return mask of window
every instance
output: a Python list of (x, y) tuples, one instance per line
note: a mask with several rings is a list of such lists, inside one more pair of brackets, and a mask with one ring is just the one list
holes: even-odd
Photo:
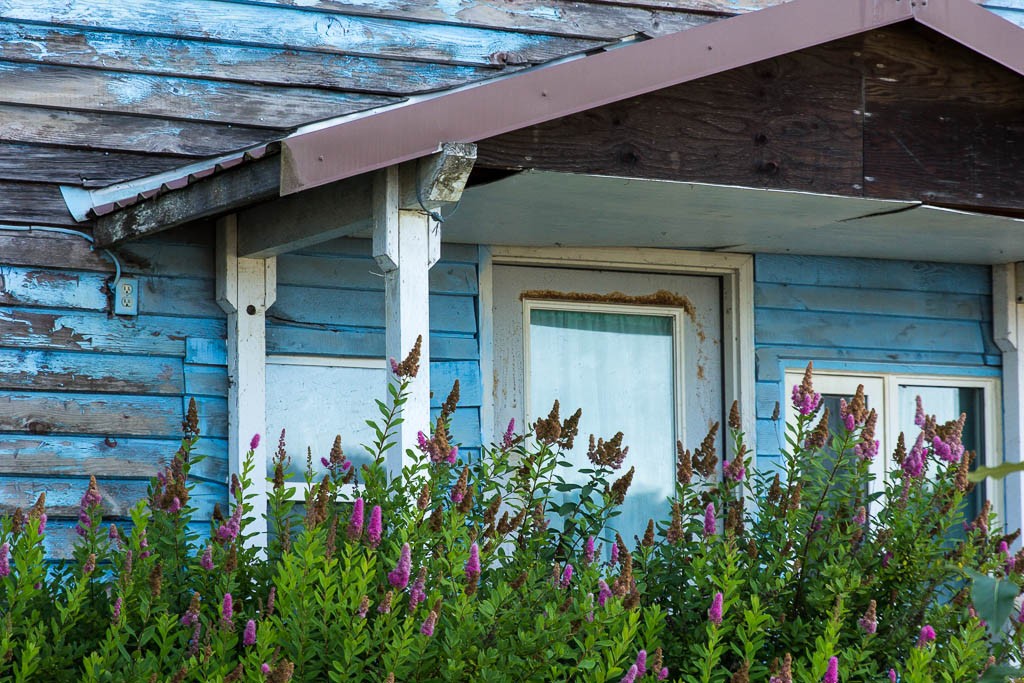
[(268, 437), (267, 450), (268, 477), (273, 477), (273, 455), (276, 450), (276, 441), (282, 429), (286, 429), (286, 447), (291, 459), (290, 476), (295, 489), (295, 497), (301, 499), (305, 493), (301, 483), (304, 479), (307, 453), (309, 448), (315, 480), (321, 478), (325, 471), (319, 459), (328, 455), (336, 435), (341, 434), (346, 457), (356, 466), (369, 462), (369, 456), (361, 444), (373, 444), (375, 433), (364, 421), (375, 414), (373, 400), (379, 396), (386, 382), (386, 370), (384, 360), (357, 358), (328, 358), (312, 356), (267, 356), (266, 368), (267, 378), (266, 416)]
[(587, 458), (588, 434), (593, 433), (609, 438), (609, 426), (630, 435), (628, 464), (638, 465), (621, 515), (611, 523), (627, 540), (643, 535), (648, 519), (665, 514), (666, 501), (674, 492), (675, 472), (673, 455), (676, 441), (682, 433), (683, 398), (681, 388), (683, 310), (676, 308), (528, 300), (523, 301), (526, 374), (526, 413), (531, 420), (544, 415), (556, 399), (569, 411), (579, 407), (582, 411), (579, 437), (567, 458), (573, 464), (566, 477), (582, 483), (586, 478), (575, 470), (591, 466)]
[[(989, 466), (1002, 462), (998, 403), (999, 387), (997, 378), (924, 375), (835, 373), (816, 369), (814, 379), (815, 390), (822, 394), (824, 403), (833, 415), (837, 415), (839, 399), (851, 397), (859, 384), (864, 384), (868, 408), (877, 409), (879, 416), (877, 435), (880, 443), (879, 454), (872, 463), (872, 471), (875, 475), (874, 491), (884, 490), (884, 477), (896, 466), (891, 457), (900, 433), (904, 433), (909, 449), (920, 429), (914, 423), (917, 396), (921, 397), (925, 413), (934, 414), (940, 423), (957, 418), (962, 413), (967, 413), (967, 418), (962, 439), (966, 449), (978, 453), (972, 467), (983, 465)], [(965, 504), (964, 517), (969, 520), (976, 516), (987, 497), (998, 515), (1002, 513), (1002, 485), (984, 482), (977, 485)], [(787, 391), (802, 380), (803, 369), (791, 368), (785, 372)], [(792, 419), (792, 408), (787, 407), (787, 419)]]

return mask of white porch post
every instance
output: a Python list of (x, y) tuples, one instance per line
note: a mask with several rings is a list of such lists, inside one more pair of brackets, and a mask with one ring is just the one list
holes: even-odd
[[(1024, 426), (1024, 360), (1021, 356), (1021, 345), (1024, 340), (1024, 263), (993, 265), (993, 287), (992, 292), (994, 341), (1002, 352), (1002, 403), (1003, 409), (1004, 461), (1009, 462), (1020, 462), (1024, 457), (1024, 442), (1021, 437)], [(1024, 477), (1019, 473), (1014, 473), (1003, 479), (1004, 493), (1004, 520), (1008, 532), (1024, 526)]]
[(415, 446), (418, 431), (428, 431), (430, 416), (429, 269), (440, 259), (441, 225), (430, 213), (451, 205), (460, 199), (476, 157), (476, 146), (468, 143), (445, 143), (437, 155), (378, 171), (373, 181), (373, 253), (378, 264), (385, 274), (385, 355), (400, 362), (415, 345), (417, 338), (422, 339), (418, 376), (412, 381), (395, 445), (387, 454), (386, 466), (393, 472), (399, 472), (404, 463), (405, 451)]
[(276, 299), (276, 259), (272, 257), (265, 259), (241, 258), (237, 256), (237, 224), (235, 214), (219, 220), (217, 232), (217, 302), (227, 314), (228, 399), (229, 430), (228, 458), (230, 475), (241, 475), (245, 457), (254, 434), (259, 434), (262, 440), (255, 451), (251, 490), (254, 520), (247, 530), (254, 534), (249, 543), (257, 547), (265, 547), (267, 542), (266, 508), (267, 504), (267, 472), (266, 461), (267, 443), (272, 441), (266, 433), (266, 342), (265, 311)]

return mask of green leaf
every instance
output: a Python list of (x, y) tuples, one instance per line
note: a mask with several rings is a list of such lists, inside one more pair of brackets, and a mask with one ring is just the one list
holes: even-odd
[(972, 598), (973, 604), (980, 618), (986, 621), (989, 631), (993, 636), (1000, 631), (1014, 609), (1014, 600), (1019, 592), (1018, 586), (1011, 581), (992, 577), (982, 574), (971, 569), (965, 569), (966, 573), (972, 578)]
[(1008, 678), (1015, 677), (1019, 677), (1024, 671), (1024, 670), (1008, 665), (994, 665), (987, 668), (979, 679), (979, 683), (1004, 683)]
[(1010, 462), (992, 467), (979, 467), (975, 470), (968, 473), (968, 480), (975, 483), (979, 482), (988, 477), (995, 479), (1001, 479), (1012, 473), (1020, 471), (1024, 471), (1024, 462)]

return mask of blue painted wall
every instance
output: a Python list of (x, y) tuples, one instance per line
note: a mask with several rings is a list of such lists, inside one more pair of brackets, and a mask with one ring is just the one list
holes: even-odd
[(998, 374), (1001, 358), (991, 336), (991, 272), (988, 266), (961, 265), (905, 261), (783, 255), (757, 255), (755, 261), (755, 316), (757, 443), (759, 468), (772, 467), (778, 460), (781, 426), (770, 419), (777, 400), (783, 406), (787, 399), (784, 378), (785, 368), (802, 368), (811, 359), (817, 368), (857, 371), (946, 374)]

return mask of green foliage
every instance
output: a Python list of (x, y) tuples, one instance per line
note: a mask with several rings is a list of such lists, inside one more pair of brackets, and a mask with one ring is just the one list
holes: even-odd
[[(840, 432), (828, 434), (809, 377), (794, 397), (799, 414), (788, 430), (782, 472), (754, 472), (737, 416), (730, 416), (728, 460), (719, 464), (717, 425), (693, 452), (679, 446), (672, 518), (652, 521), (644, 537), (631, 546), (611, 531), (633, 475), (621, 434), (590, 442), (588, 467), (569, 475), (579, 413), (562, 420), (557, 407), (519, 436), (511, 433), (473, 462), (460, 461), (449, 428), (456, 391), (399, 473), (383, 465), (401, 418), (410, 377), (399, 377), (379, 406), (369, 464), (356, 469), (344, 455), (339, 441), (324, 460), (327, 476), (296, 483), (285, 480), (290, 461), (282, 434), (268, 486), (270, 541), (262, 551), (248, 542), (254, 509), (252, 453), (232, 487), (230, 511), (217, 513), (205, 538), (192, 531), (189, 470), (196, 461), (197, 423), (192, 412), (180, 450), (131, 513), (130, 534), (102, 521), (102, 500), (94, 481), (83, 498), (73, 562), (47, 566), (43, 550), (45, 502), (0, 520), (0, 682), (275, 681), (385, 682), (390, 681), (641, 681), (667, 678), (688, 683), (819, 683), (837, 673), (843, 683), (889, 680), (890, 669), (904, 682), (1003, 681), (1018, 674), (1024, 631), (1012, 606), (1020, 590), (1024, 558), (1011, 558), (988, 510), (963, 529), (959, 510), (970, 485), (956, 422), (941, 426), (922, 415), (923, 437), (909, 451), (901, 444), (887, 482), (872, 480), (874, 418), (857, 396), (845, 408)], [(615, 559), (603, 561), (597, 538)]]

